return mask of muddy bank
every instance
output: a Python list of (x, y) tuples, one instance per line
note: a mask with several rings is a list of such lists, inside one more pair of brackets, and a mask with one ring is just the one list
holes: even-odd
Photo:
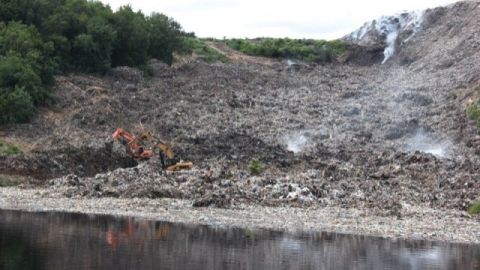
[(292, 207), (267, 207), (251, 205), (240, 205), (232, 209), (206, 208), (193, 208), (190, 201), (171, 199), (141, 199), (89, 198), (66, 198), (59, 194), (53, 194), (50, 190), (36, 189), (0, 188), (0, 204), (3, 209), (12, 209), (30, 211), (61, 211), (96, 214), (106, 214), (122, 216), (132, 216), (158, 220), (195, 224), (204, 224), (218, 226), (230, 226), (246, 228), (260, 228), (291, 231), (321, 231), (378, 236), (392, 238), (402, 238), (432, 240), (467, 243), (480, 243), (480, 235), (478, 231), (472, 228), (478, 227), (478, 222), (463, 213), (456, 211), (441, 211), (419, 207), (411, 207), (403, 209), (403, 218), (391, 217), (384, 217), (373, 215), (369, 210), (345, 209), (337, 207), (310, 207), (305, 209)]

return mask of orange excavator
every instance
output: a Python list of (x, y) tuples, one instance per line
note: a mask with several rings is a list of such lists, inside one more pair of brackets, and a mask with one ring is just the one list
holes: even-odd
[[(135, 136), (121, 128), (118, 128), (112, 135), (113, 139), (120, 141), (125, 147), (127, 153), (134, 159), (139, 159), (144, 160), (152, 158), (156, 153), (157, 150), (163, 169), (165, 170), (172, 171), (176, 171), (184, 169), (191, 169), (194, 165), (190, 162), (181, 162), (175, 158), (173, 151), (167, 144), (157, 139), (148, 131), (142, 132), (139, 136)], [(147, 142), (153, 143), (153, 147), (150, 148), (146, 146)]]

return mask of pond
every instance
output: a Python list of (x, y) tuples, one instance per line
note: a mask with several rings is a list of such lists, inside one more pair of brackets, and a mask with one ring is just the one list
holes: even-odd
[(131, 218), (120, 218), (109, 216), (46, 212), (32, 213), (16, 211), (0, 211), (0, 269), (178, 269), (328, 269), (476, 269), (480, 269), (480, 245), (471, 245), (405, 240), (392, 240), (374, 237), (311, 232), (293, 234), (275, 231), (187, 225)]

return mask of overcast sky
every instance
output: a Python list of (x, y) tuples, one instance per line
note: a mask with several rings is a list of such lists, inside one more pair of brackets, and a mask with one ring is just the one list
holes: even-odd
[(387, 0), (299, 0), (290, 1), (274, 0), (158, 0), (101, 0), (116, 10), (119, 6), (129, 4), (135, 9), (141, 9), (144, 13), (149, 14), (154, 11), (166, 14), (180, 23), (186, 31), (194, 31), (198, 37), (236, 37), (240, 38), (269, 37), (314, 38), (330, 39), (342, 37), (361, 26), (364, 22), (372, 20), (382, 15), (390, 15), (405, 10), (414, 10), (430, 8), (455, 2), (455, 0), (399, 0), (395, 1)]

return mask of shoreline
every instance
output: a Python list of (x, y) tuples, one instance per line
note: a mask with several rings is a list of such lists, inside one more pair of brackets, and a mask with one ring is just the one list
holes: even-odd
[(32, 212), (46, 211), (71, 212), (89, 214), (103, 214), (115, 216), (126, 216), (177, 223), (234, 227), (249, 229), (258, 229), (277, 230), (291, 232), (328, 232), (388, 238), (393, 240), (399, 239), (422, 240), (469, 244), (480, 244), (480, 230), (473, 229), (480, 227), (480, 221), (463, 212), (454, 210), (439, 210), (423, 207), (407, 207), (402, 214), (402, 219), (392, 216), (375, 216), (368, 213), (368, 209), (345, 209), (337, 207), (309, 207), (305, 208), (283, 207), (269, 207), (253, 205), (241, 205), (234, 208), (193, 208), (189, 200), (165, 199), (150, 199), (138, 198), (128, 199), (106, 198), (68, 198), (60, 194), (47, 189), (22, 189), (14, 187), (0, 187), (0, 210), (16, 210)]

